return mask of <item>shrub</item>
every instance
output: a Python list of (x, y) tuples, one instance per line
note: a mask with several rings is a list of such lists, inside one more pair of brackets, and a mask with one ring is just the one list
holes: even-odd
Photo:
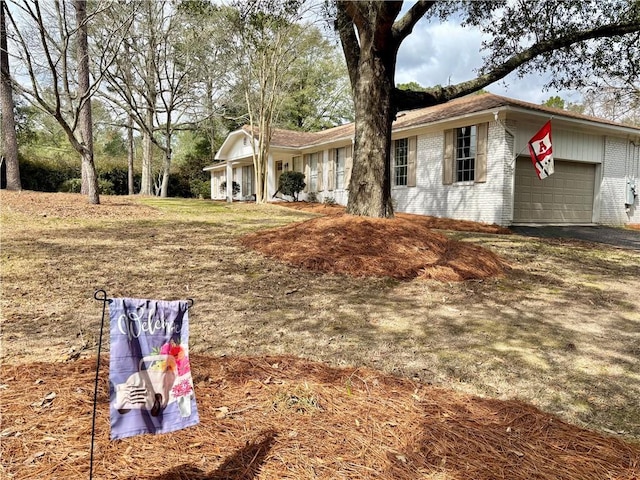
[(211, 194), (210, 185), (210, 181), (198, 180), (192, 180), (190, 183), (190, 190), (193, 197), (200, 198), (198, 197), (206, 198), (210, 198)]
[[(111, 162), (113, 163), (97, 165), (97, 170), (99, 182), (103, 181), (111, 183), (110, 190), (113, 193), (101, 192), (101, 193), (117, 195), (128, 195), (128, 168), (126, 164), (118, 164)], [(140, 182), (140, 174), (134, 174), (134, 191), (138, 191)]]
[(98, 186), (99, 192), (100, 194), (109, 195), (115, 195), (116, 193), (114, 188), (114, 184), (111, 181), (99, 178), (98, 181)]
[(323, 203), (327, 205), (336, 205), (337, 203), (334, 197), (328, 196), (329, 197), (325, 197)]
[[(65, 181), (60, 187), (59, 191), (63, 192), (72, 193), (81, 193), (81, 189), (82, 181), (80, 178), (74, 178)], [(107, 180), (99, 178), (98, 181), (98, 190), (100, 194), (109, 195), (116, 195), (113, 183)]]
[(81, 178), (73, 178), (63, 182), (58, 191), (64, 192), (71, 193), (81, 193)]
[(68, 180), (76, 178), (80, 171), (80, 164), (73, 164), (70, 162), (49, 160), (36, 157), (32, 158), (24, 158), (21, 154), (19, 158), (20, 168), (20, 172), (22, 188), (26, 190), (49, 192), (54, 192), (59, 191), (63, 183)]
[[(235, 196), (239, 194), (241, 189), (239, 184), (237, 182), (233, 181), (232, 186), (232, 192), (233, 196)], [(227, 183), (228, 182), (224, 181), (220, 184), (220, 190), (222, 193), (226, 192), (227, 187)]]
[(292, 196), (294, 201), (298, 201), (298, 196), (299, 192), (303, 191), (306, 185), (305, 180), (304, 182), (305, 176), (302, 172), (289, 171), (281, 173), (279, 180), (279, 190), (283, 195)]
[(171, 172), (169, 177), (168, 190), (168, 196), (171, 197), (189, 198), (192, 196), (191, 193), (189, 181), (186, 177), (180, 174), (180, 172)]
[(309, 192), (307, 196), (307, 201), (311, 203), (317, 203), (318, 201), (318, 196), (316, 192)]

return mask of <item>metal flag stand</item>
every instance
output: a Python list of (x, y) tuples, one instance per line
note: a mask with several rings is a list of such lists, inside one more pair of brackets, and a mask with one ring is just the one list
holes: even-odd
[(103, 302), (102, 314), (99, 337), (98, 346), (96, 370), (94, 386), (93, 409), (92, 421), (91, 438), (90, 461), (90, 468), (89, 479), (92, 480), (93, 478), (94, 443), (95, 439), (95, 428), (97, 404), (97, 398), (99, 375), (101, 351), (102, 344), (103, 330), (106, 311), (106, 305), (112, 301), (108, 298), (105, 290), (97, 290), (94, 294), (94, 299)]
[[(89, 479), (93, 480), (94, 445), (95, 443), (95, 429), (97, 405), (97, 399), (100, 363), (105, 315), (106, 315), (106, 308), (107, 304), (111, 303), (112, 299), (108, 298), (105, 290), (101, 289), (94, 292), (94, 299), (103, 302), (102, 313), (98, 345), (96, 371), (94, 385), (93, 407), (91, 436), (90, 459), (90, 466)], [(194, 302), (190, 297), (187, 301), (188, 303), (187, 310), (192, 307)]]

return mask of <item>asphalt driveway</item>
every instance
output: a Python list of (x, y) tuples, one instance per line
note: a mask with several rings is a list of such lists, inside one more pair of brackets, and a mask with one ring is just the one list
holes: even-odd
[(640, 251), (640, 231), (627, 229), (602, 226), (514, 226), (510, 227), (513, 232), (520, 235), (545, 238), (559, 238), (574, 239), (605, 244)]

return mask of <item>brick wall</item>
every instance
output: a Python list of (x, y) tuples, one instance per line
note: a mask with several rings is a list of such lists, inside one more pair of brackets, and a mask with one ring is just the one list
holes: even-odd
[(505, 224), (509, 223), (511, 214), (510, 209), (505, 209), (503, 199), (505, 192), (505, 161), (511, 156), (512, 142), (505, 142), (505, 132), (503, 127), (495, 122), (489, 122), (487, 164), (487, 182), (443, 185), (444, 131), (419, 136), (417, 148), (416, 187), (393, 187), (392, 192), (396, 212), (412, 213), (491, 223)]
[(627, 178), (636, 178), (637, 183), (640, 159), (640, 149), (624, 139), (607, 137), (605, 141), (605, 153), (602, 165), (602, 179), (599, 190), (599, 201), (600, 211), (598, 223), (616, 225), (631, 223), (640, 223), (640, 210), (639, 201), (637, 197), (634, 204), (628, 208), (625, 204), (625, 198)]

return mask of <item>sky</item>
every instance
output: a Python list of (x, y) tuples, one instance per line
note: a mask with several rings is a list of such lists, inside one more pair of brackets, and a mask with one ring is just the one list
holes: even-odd
[[(455, 84), (475, 78), (475, 72), (483, 64), (480, 49), (482, 37), (480, 31), (462, 27), (454, 22), (439, 22), (430, 23), (423, 18), (417, 23), (412, 32), (404, 41), (399, 49), (396, 71), (396, 84), (414, 81), (424, 86)], [(485, 88), (492, 93), (539, 104), (551, 97), (557, 95), (570, 102), (579, 102), (581, 98), (579, 93), (572, 91), (543, 90), (545, 79), (538, 74), (528, 75), (520, 79), (515, 74), (511, 74), (504, 79)]]

